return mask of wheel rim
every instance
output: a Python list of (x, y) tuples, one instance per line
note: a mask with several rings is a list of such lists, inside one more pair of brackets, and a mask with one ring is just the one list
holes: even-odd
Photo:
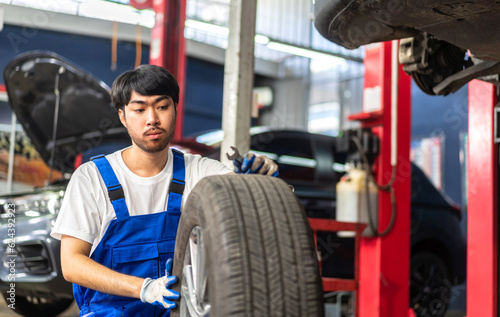
[(208, 283), (208, 273), (206, 263), (206, 252), (204, 246), (202, 232), (200, 226), (196, 226), (191, 230), (185, 251), (181, 287), (181, 292), (182, 298), (180, 308), (180, 316), (209, 316), (210, 310), (210, 305), (208, 299), (208, 293), (207, 289)]
[(439, 264), (431, 261), (416, 264), (412, 270), (412, 282), (411, 303), (417, 316), (442, 316), (446, 310), (449, 297), (449, 288), (445, 285), (446, 274)]

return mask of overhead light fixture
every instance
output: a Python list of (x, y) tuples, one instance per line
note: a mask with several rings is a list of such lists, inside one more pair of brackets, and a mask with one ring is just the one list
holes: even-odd
[(307, 158), (291, 156), (283, 155), (282, 155), (277, 159), (278, 163), (297, 166), (307, 167), (311, 168), (315, 168), (317, 164), (316, 160)]
[(138, 10), (130, 6), (121, 4), (104, 1), (87, 1), (80, 3), (78, 9), (78, 15), (87, 17), (136, 25), (140, 25), (151, 28), (154, 26), (155, 18), (155, 13), (151, 10)]
[(266, 45), (270, 43), (270, 38), (266, 36), (257, 34), (255, 36), (255, 42), (262, 45)]
[(80, 3), (78, 10), (78, 15), (93, 18), (105, 20), (110, 20), (114, 21), (121, 22), (127, 21), (132, 24), (137, 24), (139, 20), (137, 12), (133, 12), (123, 5), (118, 5), (114, 3), (107, 2), (101, 1), (103, 2)]
[[(312, 59), (335, 59), (345, 61), (345, 59), (339, 56), (325, 52), (321, 52), (312, 49), (296, 46), (275, 41), (264, 35), (256, 34), (255, 37), (255, 43), (267, 46), (267, 48), (274, 50), (279, 51), (293, 55), (300, 56)], [(229, 33), (229, 28), (205, 22), (187, 19), (185, 25), (186, 27), (200, 31), (228, 37)]]
[(153, 10), (138, 10), (128, 5), (100, 0), (50, 0), (46, 1), (34, 0), (0, 0), (0, 3), (2, 3), (53, 12), (68, 14), (104, 20), (136, 25), (140, 25), (145, 27), (152, 28), (155, 22), (155, 14)]
[(153, 28), (155, 24), (155, 11), (151, 10), (140, 10), (139, 15), (140, 15), (138, 24), (145, 27), (149, 28)]
[(304, 57), (312, 59), (336, 59), (340, 60), (345, 61), (345, 59), (341, 57), (330, 54), (304, 48), (287, 44), (272, 41), (266, 45), (267, 47), (274, 50), (279, 51), (290, 54)]
[(201, 31), (210, 33), (216, 35), (224, 36), (227, 37), (229, 33), (229, 31), (227, 27), (225, 27), (213, 24), (195, 20), (187, 19), (184, 26)]
[[(64, 3), (61, 1), (45, 1), (23, 0), (12, 0), (9, 4), (11, 5), (28, 7), (30, 8), (43, 10), (45, 11), (61, 13), (76, 15), (78, 4), (78, 2), (70, 1), (64, 1)], [(1, 1), (5, 3), (10, 1)]]
[[(229, 29), (226, 27), (213, 24), (195, 20), (187, 19), (185, 23), (186, 27), (200, 31), (222, 36), (227, 37), (229, 34)], [(259, 34), (255, 34), (255, 42), (262, 45), (267, 45), (270, 41), (269, 37)]]

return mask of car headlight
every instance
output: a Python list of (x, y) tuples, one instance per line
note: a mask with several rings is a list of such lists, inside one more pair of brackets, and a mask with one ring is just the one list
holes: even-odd
[(0, 213), (2, 218), (9, 217), (6, 212), (13, 212), (18, 215), (22, 215), (30, 217), (36, 217), (48, 214), (57, 214), (61, 206), (63, 195), (64, 197), (64, 191), (60, 191), (46, 192), (38, 194), (35, 194), (17, 197), (4, 198), (0, 198)]

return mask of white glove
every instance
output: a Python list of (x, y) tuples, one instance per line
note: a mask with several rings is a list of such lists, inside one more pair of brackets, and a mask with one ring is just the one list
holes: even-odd
[(278, 167), (276, 163), (265, 155), (258, 156), (254, 154), (249, 152), (243, 156), (243, 161), (241, 163), (235, 160), (233, 162), (236, 168), (235, 172), (239, 174), (257, 174), (270, 175), (276, 177), (278, 176)]
[(173, 302), (173, 300), (179, 300), (180, 296), (179, 293), (170, 289), (171, 285), (175, 284), (178, 280), (177, 276), (171, 274), (172, 263), (172, 259), (168, 259), (166, 263), (166, 275), (157, 279), (146, 278), (142, 286), (140, 296), (141, 301), (146, 303), (150, 303), (154, 305), (161, 305), (167, 309), (171, 309), (177, 307), (177, 303)]

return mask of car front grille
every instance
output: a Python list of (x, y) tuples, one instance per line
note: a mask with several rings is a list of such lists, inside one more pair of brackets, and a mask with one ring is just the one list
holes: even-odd
[(16, 244), (14, 251), (12, 254), (16, 254), (15, 260), (16, 264), (15, 269), (16, 274), (22, 273), (39, 275), (44, 274), (50, 273), (52, 271), (52, 267), (48, 251), (44, 243), (40, 241), (36, 241), (38, 242), (33, 242), (20, 244)]

